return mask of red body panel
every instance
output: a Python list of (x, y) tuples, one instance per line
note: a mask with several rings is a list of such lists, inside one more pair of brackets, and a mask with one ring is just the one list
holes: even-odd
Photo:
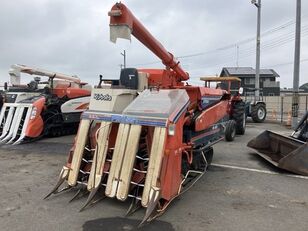
[(88, 108), (89, 104), (90, 103), (86, 103), (82, 104), (75, 109), (77, 110), (84, 110)]
[(201, 96), (211, 95), (212, 96), (221, 96), (227, 93), (227, 91), (220, 89), (216, 89), (204, 87), (199, 87), (199, 90), (201, 94)]
[(149, 74), (148, 83), (149, 87), (153, 87), (154, 86), (162, 88), (170, 88), (176, 86), (183, 86), (183, 83), (181, 82), (176, 81), (176, 74), (174, 71), (162, 69), (138, 69), (138, 71), (147, 73)]
[(66, 89), (64, 88), (56, 88), (52, 90), (52, 93), (56, 95), (57, 97), (62, 98), (65, 96), (66, 96), (67, 92), (66, 94)]
[(90, 96), (91, 94), (92, 93), (88, 90), (79, 88), (68, 88), (67, 87), (66, 92), (67, 97), (71, 99), (74, 98), (86, 96)]
[(229, 101), (221, 101), (215, 105), (205, 110), (199, 115), (195, 121), (195, 131), (200, 131), (204, 130), (208, 128), (222, 119), (226, 116), (228, 115), (229, 109), (230, 108)]
[(36, 138), (36, 137), (40, 136), (44, 128), (44, 124), (43, 120), (41, 116), (41, 113), (44, 107), (46, 99), (43, 97), (33, 103), (33, 106), (37, 108), (36, 115), (34, 118), (30, 119), (25, 133), (26, 135), (26, 137)]
[(91, 94), (91, 92), (89, 90), (77, 88), (73, 88), (69, 87), (70, 88), (63, 88), (56, 86), (58, 87), (53, 89), (53, 94), (57, 95), (57, 97), (62, 98), (66, 96), (70, 99), (71, 99), (84, 96), (90, 96)]
[(187, 85), (189, 86), (178, 87), (176, 88), (185, 89), (190, 98), (190, 101), (191, 103), (196, 101), (200, 102), (203, 95), (204, 96), (208, 96), (206, 95), (213, 96), (222, 96), (228, 93), (227, 92), (227, 91), (219, 89), (215, 89), (204, 87), (195, 86), (191, 86)]
[(183, 143), (183, 129), (185, 114), (183, 114), (176, 124), (175, 131), (175, 135), (173, 136), (167, 135), (165, 146), (165, 150), (160, 178), (161, 184), (161, 196), (166, 200), (170, 200), (178, 194), (179, 188), (181, 184), (182, 178), (181, 174), (182, 152), (183, 146), (186, 146)]
[(161, 175), (160, 174), (161, 186), (161, 197), (166, 200), (169, 201), (173, 198), (177, 196), (178, 194), (182, 179), (181, 172), (182, 154), (181, 149), (173, 150), (175, 149), (171, 150), (166, 149), (165, 154), (163, 159)]

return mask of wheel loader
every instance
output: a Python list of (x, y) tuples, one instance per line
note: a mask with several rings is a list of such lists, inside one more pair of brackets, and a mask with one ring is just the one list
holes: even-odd
[(298, 174), (308, 176), (308, 116), (308, 112), (307, 112), (300, 121), (298, 125), (290, 137), (287, 137), (274, 132), (266, 130), (256, 137), (249, 142), (247, 146), (253, 149), (263, 158), (268, 161), (275, 166), (282, 169)]
[(244, 106), (239, 94), (232, 96), (230, 92), (231, 78), (225, 79), (200, 78), (206, 83), (213, 81), (226, 81), (229, 86), (228, 90), (188, 85), (189, 74), (183, 70), (178, 61), (150, 33), (123, 3), (116, 3), (108, 14), (110, 18), (110, 40), (115, 43), (118, 38), (131, 39), (131, 34), (135, 37), (158, 57), (166, 67), (162, 69), (127, 68), (121, 70), (119, 80), (102, 80), (110, 86), (103, 86), (93, 89), (88, 110), (82, 113), (81, 120), (75, 142), (69, 153), (67, 161), (61, 170), (57, 184), (45, 198), (63, 191), (76, 188), (76, 192), (72, 200), (88, 193), (88, 198), (82, 209), (100, 199), (105, 198), (114, 198), (120, 201), (132, 200), (126, 215), (131, 214), (141, 207), (147, 208), (142, 223), (147, 222), (161, 215), (173, 200), (194, 185), (206, 171), (212, 160), (213, 154), (213, 145), (223, 139), (232, 140), (236, 133), (241, 134), (245, 133)]
[[(30, 67), (23, 65), (13, 65), (10, 71), (11, 79), (11, 86), (7, 87), (4, 96), (4, 103), (1, 109), (0, 116), (0, 144), (17, 144), (34, 141), (45, 136), (58, 136), (76, 133), (80, 119), (81, 112), (87, 108), (90, 98), (91, 90), (87, 84), (81, 82), (79, 78), (75, 76), (70, 76), (58, 73)], [(31, 82), (25, 85), (20, 84), (20, 73), (25, 73), (36, 76)], [(47, 77), (47, 80), (41, 80), (39, 76)]]

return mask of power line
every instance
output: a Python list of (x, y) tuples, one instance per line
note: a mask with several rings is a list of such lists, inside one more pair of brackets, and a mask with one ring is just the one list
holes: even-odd
[[(234, 46), (237, 46), (245, 44), (250, 42), (255, 41), (255, 37), (251, 37), (233, 44), (222, 47), (207, 51), (188, 55), (180, 56), (176, 57), (179, 58), (186, 58), (198, 56), (204, 55), (212, 52), (225, 50), (227, 49), (234, 48)], [(284, 24), (269, 30), (262, 33), (260, 34), (263, 36), (265, 36), (276, 32), (284, 29), (290, 26), (295, 24), (295, 22), (296, 21), (292, 20)]]
[[(215, 52), (217, 52), (227, 50), (235, 47), (241, 45), (246, 44), (255, 40), (255, 37), (251, 37), (244, 40), (239, 41), (239, 42), (222, 47), (211, 50), (206, 51), (197, 53), (179, 56), (177, 56), (178, 59), (182, 59), (196, 57), (201, 56)], [(273, 28), (261, 33), (262, 36), (266, 36), (277, 32), (285, 29), (295, 24), (295, 20), (291, 20), (287, 22), (274, 28)], [(161, 61), (154, 61), (152, 62), (135, 64), (134, 66), (143, 66), (161, 63)], [(308, 16), (308, 14), (304, 16), (303, 17), (303, 18)]]
[[(236, 56), (228, 54), (230, 55), (225, 55), (223, 60), (220, 59), (217, 63), (217, 61), (211, 64), (212, 63), (206, 62), (208, 63), (201, 68), (188, 69), (188, 71), (198, 70), (201, 69), (215, 67), (219, 65), (220, 66), (224, 64), (228, 64), (229, 63), (234, 62)], [(284, 39), (282, 39), (272, 44), (263, 45), (261, 48), (262, 51), (267, 51), (272, 49), (289, 43), (290, 42), (294, 41), (294, 35), (293, 38), (289, 36)], [(256, 51), (252, 50), (246, 53), (242, 53), (239, 58), (239, 60), (242, 60), (254, 55)], [(308, 35), (308, 30), (306, 30), (305, 33), (302, 34), (302, 37), (304, 37)], [(199, 67), (201, 67), (200, 64)]]
[[(285, 62), (287, 63), (282, 63), (269, 66), (262, 67), (265, 68), (272, 68), (282, 66), (292, 65), (295, 63), (293, 62)], [(191, 71), (204, 70), (204, 68), (198, 68), (196, 69), (192, 69), (188, 71)], [(303, 59), (299, 62), (301, 63), (308, 62), (308, 58), (304, 59)], [(190, 76), (191, 79), (198, 78), (200, 77), (197, 76)], [(220, 65), (221, 64), (217, 64), (216, 66)], [(211, 67), (213, 67), (212, 65)]]
[[(270, 68), (282, 66), (292, 65), (295, 63), (293, 62), (285, 62), (287, 63), (282, 63), (269, 66), (265, 67), (266, 68)], [(308, 60), (308, 58), (300, 60), (300, 63), (307, 62)]]

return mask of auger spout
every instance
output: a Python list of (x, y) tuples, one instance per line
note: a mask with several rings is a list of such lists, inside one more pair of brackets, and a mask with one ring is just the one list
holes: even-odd
[(167, 67), (175, 71), (177, 75), (179, 81), (187, 81), (189, 78), (189, 74), (183, 70), (179, 63), (171, 53), (167, 51), (161, 43), (145, 28), (142, 24), (131, 12), (123, 3), (116, 3), (108, 14), (110, 17), (110, 40), (115, 43), (117, 40), (117, 38), (131, 39), (131, 34), (139, 40), (143, 44), (154, 53), (157, 57), (161, 59), (163, 64)]

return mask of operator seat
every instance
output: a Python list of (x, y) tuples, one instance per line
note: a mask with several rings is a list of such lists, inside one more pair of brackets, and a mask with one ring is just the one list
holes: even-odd
[(126, 88), (131, 89), (137, 90), (138, 88), (138, 70), (135, 68), (124, 68), (126, 69), (122, 69), (120, 75), (120, 85)]

